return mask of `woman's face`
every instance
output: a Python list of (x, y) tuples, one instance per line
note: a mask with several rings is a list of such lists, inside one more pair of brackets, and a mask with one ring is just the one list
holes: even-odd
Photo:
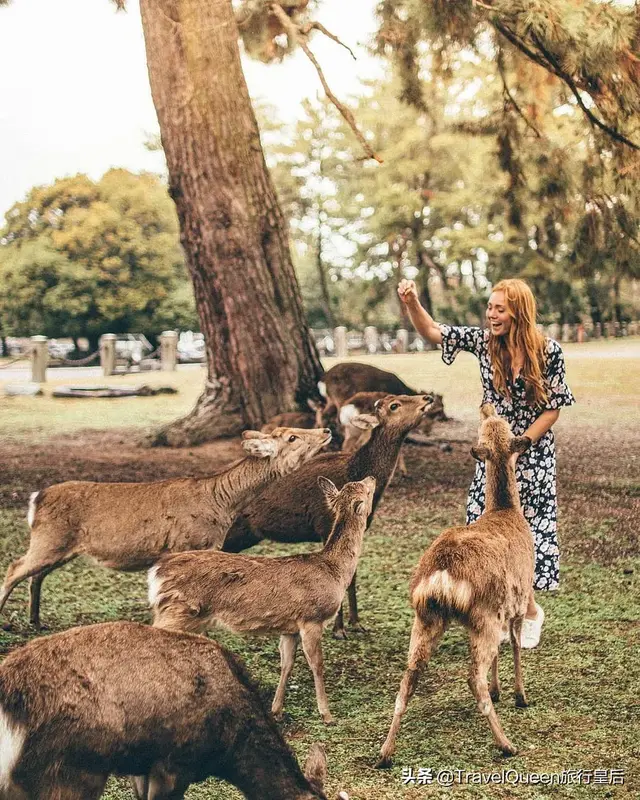
[(491, 333), (497, 336), (502, 336), (508, 333), (512, 323), (512, 318), (508, 312), (506, 299), (502, 291), (492, 292), (488, 302), (486, 314)]

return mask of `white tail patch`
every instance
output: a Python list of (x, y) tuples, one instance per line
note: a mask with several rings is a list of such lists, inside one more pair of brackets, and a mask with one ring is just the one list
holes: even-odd
[(414, 591), (412, 597), (413, 604), (423, 603), (428, 599), (432, 599), (443, 605), (449, 606), (463, 612), (467, 611), (471, 604), (473, 592), (471, 584), (465, 580), (456, 580), (451, 577), (447, 570), (439, 570), (422, 579)]
[(317, 385), (320, 393), (322, 397), (327, 398), (327, 396), (326, 383), (322, 381), (318, 381)]
[(20, 756), (26, 736), (26, 731), (23, 727), (13, 724), (4, 710), (0, 706), (0, 790), (8, 791), (11, 787), (12, 783), (11, 776)]
[(33, 492), (30, 496), (28, 507), (27, 520), (30, 527), (33, 527), (33, 525), (37, 508), (37, 499), (40, 493), (41, 492)]
[(340, 423), (344, 426), (347, 426), (355, 416), (359, 413), (357, 407), (353, 404), (346, 404), (341, 408), (339, 416)]
[(158, 577), (157, 573), (159, 567), (156, 565), (149, 569), (148, 574), (148, 596), (149, 604), (152, 608), (156, 605), (162, 586), (162, 582)]

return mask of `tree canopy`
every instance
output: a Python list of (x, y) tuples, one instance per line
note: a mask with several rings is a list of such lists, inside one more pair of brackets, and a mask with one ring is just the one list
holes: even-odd
[(164, 185), (152, 174), (136, 175), (125, 170), (113, 169), (96, 182), (83, 175), (60, 179), (49, 185), (34, 188), (23, 202), (16, 203), (6, 215), (6, 224), (0, 232), (0, 276), (4, 290), (0, 299), (0, 318), (4, 334), (88, 337), (93, 344), (101, 333), (136, 330), (155, 334), (166, 327), (194, 327), (197, 323), (192, 295), (179, 242), (176, 212)]

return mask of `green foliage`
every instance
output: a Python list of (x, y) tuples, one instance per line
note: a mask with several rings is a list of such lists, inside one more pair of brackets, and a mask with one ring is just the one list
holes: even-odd
[(0, 302), (0, 320), (4, 334), (87, 337), (94, 342), (101, 333), (137, 330), (155, 334), (164, 327), (194, 327), (196, 323), (192, 293), (185, 272), (183, 255), (180, 247), (175, 210), (164, 186), (151, 174), (135, 175), (125, 170), (113, 169), (96, 182), (83, 175), (57, 180), (53, 185), (34, 188), (24, 202), (15, 204), (6, 216), (6, 225), (0, 233), (0, 276), (4, 290)]

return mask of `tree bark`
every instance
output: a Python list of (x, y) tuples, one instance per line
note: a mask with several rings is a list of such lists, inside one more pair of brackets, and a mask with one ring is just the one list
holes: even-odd
[(170, 193), (176, 204), (185, 256), (194, 286), (196, 305), (206, 344), (208, 376), (205, 390), (190, 415), (163, 428), (149, 440), (151, 444), (188, 445), (239, 432), (244, 427), (258, 427), (273, 415), (301, 405), (307, 397), (317, 393), (316, 383), (323, 371), (304, 317), (302, 303), (289, 251), (287, 226), (265, 163), (256, 122), (240, 62), (237, 27), (230, 0), (140, 0), (150, 82), (168, 168)]

